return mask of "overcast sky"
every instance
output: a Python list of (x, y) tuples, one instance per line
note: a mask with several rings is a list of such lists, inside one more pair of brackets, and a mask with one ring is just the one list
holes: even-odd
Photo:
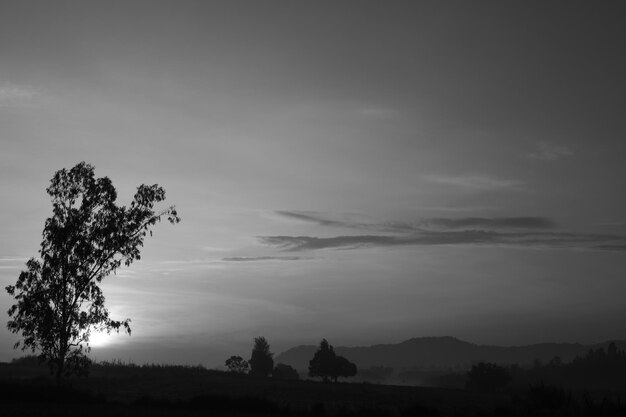
[[(111, 177), (121, 204), (128, 204), (138, 184), (161, 184), (183, 219), (179, 225), (159, 224), (143, 249), (142, 260), (106, 279), (103, 286), (113, 318), (132, 318), (133, 335), (95, 340), (93, 358), (220, 365), (233, 353), (248, 357), (254, 336), (265, 336), (276, 353), (298, 344), (316, 344), (325, 336), (334, 346), (394, 343), (413, 337), (450, 335), (479, 344), (527, 344), (544, 341), (589, 343), (626, 338), (626, 163), (625, 117), (626, 103), (626, 16), (620, 2), (567, 2), (169, 1), (0, 1), (0, 285), (13, 284), (28, 257), (37, 255), (44, 222), (52, 210), (45, 189), (55, 171), (85, 161), (96, 166), (96, 175)], [(17, 338), (1, 326), (0, 362), (21, 355), (11, 348)], [(0, 309), (5, 312), (13, 300), (1, 290)]]

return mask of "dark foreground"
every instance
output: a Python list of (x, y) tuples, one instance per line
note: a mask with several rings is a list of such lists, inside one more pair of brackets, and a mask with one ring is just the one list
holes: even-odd
[(0, 416), (216, 416), (333, 416), (342, 417), (355, 416), (388, 417), (423, 416), (427, 417), (446, 416), (464, 417), (495, 416), (626, 416), (626, 406), (614, 392), (592, 393), (566, 391), (553, 387), (540, 385), (516, 392), (485, 393), (451, 389), (342, 383), (329, 385), (321, 382), (249, 378), (197, 367), (153, 366), (144, 367), (115, 365), (95, 367), (88, 378), (70, 378), (60, 387), (39, 369), (20, 368), (9, 364), (0, 364)]

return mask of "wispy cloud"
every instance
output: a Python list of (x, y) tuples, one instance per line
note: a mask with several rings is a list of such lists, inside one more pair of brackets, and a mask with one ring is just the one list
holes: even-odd
[(617, 221), (615, 222), (610, 222), (600, 223), (599, 226), (614, 228), (626, 228), (626, 221)]
[(435, 218), (423, 220), (420, 224), (425, 227), (430, 227), (450, 229), (465, 229), (469, 228), (490, 229), (550, 229), (556, 226), (552, 220), (542, 217), (494, 217), (490, 218), (476, 217), (465, 217), (463, 218)]
[(499, 190), (512, 190), (521, 189), (525, 183), (519, 180), (491, 177), (493, 176), (479, 175), (467, 175), (457, 176), (435, 175), (428, 175), (424, 177), (428, 181), (444, 185), (452, 186), (468, 190), (478, 191)]
[(27, 258), (0, 256), (0, 269), (15, 270), (24, 269), (24, 265), (27, 261)]
[(29, 85), (18, 85), (11, 83), (4, 83), (0, 85), (0, 107), (18, 107), (31, 105), (33, 100), (40, 96), (42, 94)]
[(368, 230), (387, 231), (397, 231), (399, 226), (401, 228), (411, 227), (410, 225), (400, 224), (386, 224), (364, 221), (362, 216), (354, 214), (332, 215), (325, 213), (321, 213), (313, 211), (293, 211), (281, 210), (274, 212), (280, 216), (305, 222), (317, 224), (322, 226), (333, 227)]
[(443, 218), (429, 218), (417, 220), (413, 223), (400, 222), (370, 223), (348, 220), (339, 220), (328, 214), (306, 211), (278, 211), (279, 215), (324, 226), (367, 230), (372, 233), (353, 235), (338, 235), (330, 237), (323, 237), (303, 235), (297, 236), (282, 235), (257, 237), (263, 244), (289, 251), (300, 251), (326, 249), (351, 249), (365, 247), (386, 247), (420, 245), (492, 245), (521, 246), (543, 248), (574, 248), (604, 250), (626, 250), (626, 236), (611, 234), (599, 234), (577, 233), (556, 230), (556, 222), (544, 217), (477, 217)]
[(543, 217), (469, 217), (447, 218), (423, 218), (412, 223), (402, 222), (382, 222), (382, 223), (355, 221), (349, 218), (340, 220), (328, 214), (308, 211), (277, 211), (276, 213), (284, 217), (317, 224), (322, 226), (348, 228), (375, 231), (412, 233), (437, 229), (486, 229), (490, 230), (511, 229), (549, 229), (555, 227), (555, 223), (551, 220)]
[(357, 224), (354, 223), (336, 220), (325, 218), (320, 214), (316, 212), (302, 211), (292, 211), (280, 210), (275, 213), (285, 217), (308, 222), (310, 222), (325, 226), (353, 227)]
[(617, 245), (599, 245), (594, 248), (601, 250), (616, 251), (626, 251), (626, 242), (625, 244)]
[(0, 257), (0, 263), (6, 263), (4, 262), (11, 263), (23, 263), (27, 262), (29, 258), (21, 257), (1, 256)]
[(249, 257), (241, 257), (228, 257), (222, 258), (222, 261), (233, 262), (245, 262), (268, 261), (277, 260), (280, 261), (294, 261), (302, 259), (296, 256), (271, 256)]
[(573, 151), (569, 147), (543, 142), (537, 144), (535, 150), (529, 153), (528, 156), (529, 158), (539, 160), (550, 161), (559, 159), (573, 155)]
[(352, 249), (364, 247), (381, 247), (431, 245), (458, 245), (462, 244), (519, 246), (543, 248), (569, 248), (607, 250), (626, 250), (626, 236), (582, 234), (550, 232), (535, 232), (505, 233), (492, 231), (476, 230), (424, 232), (408, 236), (378, 235), (367, 235), (339, 236), (323, 238), (311, 236), (263, 236), (259, 238), (262, 243), (289, 251), (298, 251), (328, 249)]

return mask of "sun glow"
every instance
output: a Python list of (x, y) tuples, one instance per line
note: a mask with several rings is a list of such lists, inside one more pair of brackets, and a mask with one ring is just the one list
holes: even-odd
[(89, 343), (90, 346), (96, 348), (103, 347), (109, 345), (113, 342), (114, 333), (108, 334), (105, 332), (97, 332), (95, 331), (90, 334)]

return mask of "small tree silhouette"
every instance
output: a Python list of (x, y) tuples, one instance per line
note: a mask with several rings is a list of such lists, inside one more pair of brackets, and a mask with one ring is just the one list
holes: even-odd
[(314, 377), (321, 377), (325, 383), (332, 379), (337, 382), (338, 377), (348, 377), (356, 375), (357, 371), (356, 365), (345, 358), (341, 356), (337, 356), (332, 345), (330, 345), (326, 339), (322, 339), (319, 348), (309, 363), (309, 376)]
[(270, 347), (267, 341), (264, 337), (258, 337), (254, 339), (254, 344), (250, 360), (249, 359), (250, 371), (250, 376), (266, 377), (270, 375), (272, 371), (274, 363), (273, 360), (273, 354), (270, 350)]
[(225, 365), (229, 370), (231, 372), (239, 374), (245, 374), (249, 371), (249, 366), (248, 362), (244, 360), (241, 356), (232, 356), (225, 361)]
[(278, 363), (274, 368), (272, 372), (272, 377), (280, 379), (288, 379), (295, 380), (299, 379), (299, 374), (294, 368), (289, 365), (281, 363)]
[(482, 362), (473, 366), (467, 375), (468, 379), (467, 387), (474, 390), (493, 391), (503, 387), (511, 380), (511, 377), (505, 368), (492, 363), (486, 363)]
[(21, 333), (22, 340), (14, 346), (41, 352), (40, 356), (55, 374), (58, 382), (64, 375), (72, 373), (86, 373), (90, 362), (86, 355), (90, 351), (89, 338), (92, 331), (119, 331), (122, 327), (130, 335), (130, 319), (118, 321), (110, 318), (100, 286), (101, 281), (123, 265), (128, 266), (135, 260), (140, 260), (140, 250), (151, 227), (165, 215), (172, 224), (180, 221), (174, 206), (159, 212), (154, 211), (154, 206), (165, 199), (165, 190), (157, 185), (140, 185), (129, 207), (116, 205), (117, 192), (108, 177), (95, 178), (93, 166), (82, 162), (69, 170), (63, 169), (55, 173), (50, 185), (46, 190), (52, 199), (53, 215), (45, 221), (39, 259), (31, 258), (26, 264), (27, 270), (21, 272), (16, 284), (5, 288), (16, 302), (9, 310), (8, 329), (14, 333)]
[(334, 366), (334, 372), (333, 377), (335, 382), (337, 382), (338, 377), (351, 377), (357, 375), (357, 369), (356, 365), (344, 357), (340, 356), (336, 356)]
[(314, 377), (321, 377), (327, 383), (334, 373), (334, 363), (336, 356), (333, 348), (326, 339), (322, 339), (320, 346), (309, 363), (309, 376)]

